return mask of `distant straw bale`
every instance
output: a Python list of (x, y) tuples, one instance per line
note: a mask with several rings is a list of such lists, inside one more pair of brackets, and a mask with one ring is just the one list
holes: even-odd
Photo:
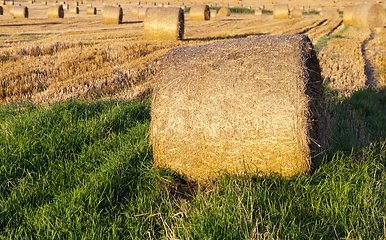
[(193, 21), (203, 21), (210, 20), (210, 9), (208, 5), (202, 4), (204, 5), (193, 5), (190, 9), (190, 20)]
[(17, 6), (13, 7), (13, 16), (16, 18), (27, 18), (29, 17), (28, 8), (25, 6)]
[(138, 11), (138, 19), (145, 19), (145, 17), (146, 13), (149, 8), (145, 7), (143, 8), (139, 8)]
[(11, 16), (14, 16), (14, 6), (10, 6), (9, 8), (9, 12)]
[(265, 8), (265, 5), (261, 5), (259, 8), (262, 10), (266, 9)]
[(47, 1), (43, 1), (42, 4), (43, 5), (47, 5)]
[(28, 2), (29, 4), (33, 4), (35, 2), (33, 0), (29, 0)]
[(63, 4), (62, 6), (64, 10), (68, 10), (69, 8), (69, 4)]
[(308, 37), (304, 35), (283, 35), (231, 40), (198, 46), (176, 48), (168, 52), (160, 62), (160, 70), (155, 77), (158, 83), (154, 88), (151, 113), (150, 135), (155, 167), (167, 167), (192, 179), (209, 179), (221, 172), (241, 174), (258, 171), (264, 174), (277, 173), (288, 176), (309, 171), (312, 164), (322, 157), (327, 145), (327, 121), (321, 72), (316, 54)]
[(288, 19), (289, 17), (289, 13), (288, 4), (277, 4), (273, 6), (273, 11), (274, 19)]
[(94, 7), (87, 7), (86, 11), (87, 13), (87, 15), (96, 15), (97, 13), (97, 9)]
[(348, 5), (350, 6), (345, 6), (343, 12), (343, 19), (344, 25), (351, 25), (352, 21), (352, 17), (355, 6), (356, 5)]
[(218, 15), (221, 16), (230, 16), (231, 14), (231, 12), (229, 8), (227, 8), (223, 7), (219, 9)]
[(14, 1), (7, 1), (7, 5), (11, 5), (10, 6), (14, 5)]
[(255, 9), (255, 11), (254, 15), (257, 16), (262, 16), (262, 10), (260, 9)]
[(210, 17), (211, 19), (215, 19), (217, 15), (217, 11), (215, 9), (211, 9), (210, 12)]
[(92, 7), (92, 3), (88, 3), (87, 6), (88, 7)]
[(147, 9), (145, 16), (144, 25), (144, 36), (146, 40), (166, 40), (175, 41), (183, 39), (184, 31), (184, 10), (180, 8), (174, 7), (172, 8), (151, 8)]
[(77, 2), (75, 2), (71, 5), (75, 6), (79, 6), (79, 3)]
[(302, 13), (304, 12), (300, 9), (293, 9), (291, 12), (291, 18), (302, 18)]
[(102, 19), (103, 24), (121, 24), (122, 22), (123, 16), (123, 12), (121, 7), (106, 6), (103, 10)]
[(327, 19), (335, 19), (340, 18), (340, 17), (339, 13), (337, 9), (332, 9), (328, 10), (324, 10), (320, 11), (319, 16), (320, 14), (320, 17)]
[(3, 8), (0, 4), (0, 15), (3, 15)]
[(51, 6), (49, 7), (47, 12), (48, 18), (64, 18), (64, 11), (62, 5), (57, 5), (59, 6)]
[(72, 6), (71, 8), (70, 6), (70, 14), (79, 14), (79, 7)]
[(141, 9), (140, 5), (139, 7), (132, 7), (131, 11), (132, 15), (133, 16), (137, 16), (138, 18), (138, 11), (140, 7)]
[(385, 23), (386, 14), (385, 13), (385, 9), (379, 4), (369, 3), (366, 3), (362, 4), (356, 5), (353, 11), (352, 18), (352, 24), (354, 27), (361, 28), (370, 29), (379, 28), (383, 28)]

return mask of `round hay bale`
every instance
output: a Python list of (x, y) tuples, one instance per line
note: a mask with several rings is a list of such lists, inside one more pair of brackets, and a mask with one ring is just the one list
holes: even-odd
[(132, 7), (131, 14), (132, 12), (132, 16), (137, 16), (138, 18), (138, 11), (140, 7), (141, 9), (140, 5), (139, 7)]
[(3, 10), (3, 14), (5, 12), (9, 12), (9, 7), (6, 5), (4, 5), (2, 6)]
[(122, 22), (123, 16), (123, 12), (121, 7), (106, 6), (103, 11), (102, 18), (103, 25), (104, 24), (121, 24)]
[(291, 18), (302, 18), (302, 13), (304, 12), (300, 9), (293, 9), (291, 12)]
[(60, 2), (58, 3), (62, 5), (66, 4), (64, 1), (62, 1)]
[(63, 4), (62, 6), (64, 10), (68, 10), (69, 8), (69, 4)]
[(343, 12), (343, 19), (344, 25), (351, 25), (353, 12), (355, 7), (355, 5), (351, 5), (349, 6), (345, 6)]
[(211, 9), (210, 12), (210, 17), (211, 19), (215, 19), (217, 15), (217, 13), (216, 9)]
[(184, 31), (184, 13), (183, 9), (174, 7), (172, 8), (151, 8), (147, 9), (144, 22), (144, 36), (146, 40), (166, 40), (175, 41), (183, 39)]
[(42, 4), (43, 5), (47, 5), (47, 1), (43, 1)]
[(9, 7), (9, 12), (11, 16), (14, 16), (14, 6), (10, 6), (12, 7)]
[(16, 6), (14, 7), (13, 8), (13, 16), (16, 18), (28, 18), (29, 14), (28, 12), (28, 8), (25, 6)]
[(61, 5), (57, 5), (59, 6), (50, 6), (48, 9), (47, 14), (48, 18), (64, 18), (64, 13), (63, 6)]
[(260, 16), (258, 17), (262, 16), (262, 10), (260, 9), (256, 9), (254, 13), (255, 16)]
[(29, 0), (28, 2), (29, 4), (33, 4), (35, 2), (33, 0)]
[(262, 10), (265, 10), (265, 5), (261, 5), (259, 8)]
[(11, 5), (10, 6), (14, 5), (14, 1), (7, 1), (7, 5)]
[(352, 26), (359, 28), (372, 29), (379, 27), (382, 28), (384, 27), (385, 19), (386, 17), (385, 10), (380, 4), (368, 3), (364, 3), (366, 4), (362, 4), (356, 5), (353, 11), (352, 18)]
[(77, 2), (75, 2), (71, 5), (75, 6), (79, 6), (79, 3)]
[(339, 13), (337, 9), (332, 9), (328, 10), (324, 10), (320, 11), (319, 15), (321, 16), (319, 17), (322, 17), (326, 19), (336, 19), (340, 17)]
[(96, 15), (97, 13), (97, 9), (94, 7), (87, 7), (86, 11), (87, 13), (87, 15)]
[(102, 2), (102, 6), (104, 7), (108, 5), (107, 4), (106, 2)]
[(209, 6), (204, 4), (205, 5), (193, 5), (190, 9), (190, 20), (193, 21), (203, 21), (210, 20), (210, 10)]
[(73, 6), (75, 7), (70, 7), (70, 14), (79, 14), (79, 7), (77, 7)]
[(288, 19), (289, 17), (289, 13), (288, 4), (277, 4), (273, 6), (273, 11), (274, 19)]
[(219, 9), (218, 14), (220, 16), (230, 16), (231, 14), (231, 12), (229, 8), (227, 8), (223, 7)]
[(87, 6), (88, 7), (92, 7), (92, 3), (88, 3)]
[(151, 112), (150, 137), (153, 153), (155, 167), (167, 167), (192, 179), (211, 179), (221, 172), (240, 174), (249, 173), (278, 173), (284, 176), (288, 176), (309, 171), (312, 164), (317, 162), (327, 148), (328, 130), (321, 71), (317, 57), (309, 38), (304, 35), (283, 35), (238, 39), (197, 46), (176, 48), (169, 51), (161, 60), (162, 69), (156, 74), (157, 84), (154, 88)]
[(0, 4), (0, 15), (3, 15), (3, 8)]
[(139, 8), (138, 11), (138, 19), (145, 19), (146, 11), (150, 8), (145, 7), (147, 8)]

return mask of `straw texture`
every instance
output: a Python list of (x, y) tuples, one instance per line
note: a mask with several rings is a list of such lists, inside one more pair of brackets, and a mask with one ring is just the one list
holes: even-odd
[(145, 17), (146, 13), (149, 8), (145, 7), (141, 8), (139, 8), (138, 11), (138, 19), (145, 19)]
[(340, 17), (339, 14), (338, 10), (334, 9), (329, 9), (331, 10), (324, 10), (320, 11), (320, 14), (319, 12), (320, 17), (327, 19), (336, 19)]
[(351, 25), (352, 23), (352, 17), (355, 6), (356, 5), (352, 5), (348, 6), (345, 6), (343, 12), (343, 19), (344, 25)]
[(293, 9), (291, 12), (291, 18), (302, 18), (302, 13), (304, 12), (300, 9)]
[(274, 19), (288, 19), (289, 17), (289, 13), (288, 4), (275, 4), (273, 8), (273, 11)]
[(122, 22), (123, 16), (123, 12), (121, 7), (106, 6), (105, 8), (104, 6), (102, 17), (102, 22), (105, 24), (119, 24)]
[(217, 13), (218, 12), (214, 9), (211, 9), (210, 12), (210, 19), (216, 19)]
[(87, 15), (96, 15), (97, 13), (97, 9), (94, 7), (87, 7), (86, 11), (87, 13)]
[(184, 11), (180, 8), (172, 7), (174, 8), (150, 8), (147, 10), (144, 22), (144, 35), (146, 40), (168, 40), (175, 41), (183, 39), (184, 31)]
[(231, 14), (231, 12), (229, 8), (227, 8), (223, 7), (219, 9), (218, 15), (221, 16), (230, 16)]
[(380, 4), (368, 3), (364, 3), (366, 4), (362, 4), (356, 5), (353, 11), (352, 20), (352, 24), (354, 27), (361, 28), (370, 29), (379, 28), (383, 28), (384, 26), (386, 14), (385, 15), (385, 10)]
[(59, 6), (51, 6), (49, 7), (47, 12), (48, 18), (64, 18), (64, 11), (62, 5), (57, 5)]
[(131, 12), (132, 12), (132, 16), (137, 16), (138, 18), (138, 12), (139, 8), (142, 8), (140, 7), (132, 7)]
[(70, 7), (70, 13), (73, 14), (79, 14), (79, 7), (72, 6), (74, 7)]
[(262, 16), (262, 10), (260, 9), (255, 9), (255, 11), (254, 15), (257, 16)]
[(198, 46), (176, 48), (168, 52), (160, 62), (160, 70), (155, 77), (157, 81), (153, 96), (151, 114), (150, 139), (153, 149), (154, 163), (156, 167), (166, 167), (195, 179), (206, 179), (214, 177), (221, 171), (240, 174), (247, 172), (277, 173), (286, 176), (309, 171), (311, 163), (316, 161), (327, 147), (327, 122), (325, 102), (319, 63), (311, 42), (306, 35), (285, 35), (233, 40)]
[(3, 8), (0, 4), (0, 15), (3, 15)]
[(43, 5), (47, 5), (47, 1), (43, 1), (42, 4)]
[(210, 10), (209, 6), (204, 4), (205, 5), (195, 5), (191, 6), (190, 11), (190, 20), (193, 21), (203, 21), (210, 20)]
[(13, 16), (16, 18), (28, 18), (29, 14), (28, 12), (28, 8), (24, 6), (16, 6), (14, 7), (13, 8)]

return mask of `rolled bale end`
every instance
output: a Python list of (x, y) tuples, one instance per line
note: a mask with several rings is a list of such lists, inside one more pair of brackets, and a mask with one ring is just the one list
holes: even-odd
[(94, 7), (87, 7), (87, 11), (86, 9), (87, 15), (96, 15), (97, 13), (97, 9)]
[(71, 5), (75, 6), (79, 6), (79, 3), (77, 2), (75, 2)]
[(146, 12), (144, 23), (144, 36), (146, 40), (162, 40), (177, 41), (183, 39), (184, 31), (184, 10), (180, 8), (172, 7), (174, 8), (149, 8)]
[(343, 12), (343, 21), (344, 25), (351, 25), (352, 23), (352, 19), (353, 13), (355, 6), (356, 5), (348, 5), (350, 6), (345, 6)]
[(1, 15), (5, 14), (3, 12), (3, 8), (0, 4), (0, 15)]
[(79, 7), (72, 6), (71, 8), (70, 6), (70, 14), (79, 14)]
[(12, 8), (14, 9), (13, 12), (13, 16), (16, 18), (27, 18), (29, 17), (28, 8), (24, 6), (16, 6)]
[(383, 28), (385, 23), (386, 13), (385, 15), (385, 10), (380, 4), (370, 3), (366, 3), (362, 4), (356, 5), (353, 11), (352, 18), (352, 26), (359, 28), (371, 29), (378, 28)]
[(203, 21), (210, 20), (210, 9), (208, 5), (203, 4), (201, 5), (195, 5), (191, 6), (189, 16), (190, 14), (190, 20), (193, 21)]
[(43, 5), (47, 5), (47, 1), (43, 1), (42, 4)]
[(262, 16), (262, 10), (260, 9), (256, 9), (254, 13), (255, 16), (260, 16), (258, 17)]
[(145, 7), (146, 8), (139, 8), (138, 11), (138, 19), (143, 19), (141, 20), (145, 19), (145, 17), (146, 13), (149, 8)]
[(133, 16), (137, 16), (138, 18), (138, 11), (140, 7), (141, 9), (140, 5), (139, 7), (132, 7), (131, 11), (132, 15)]
[(57, 5), (59, 6), (51, 6), (49, 7), (47, 12), (48, 18), (64, 18), (64, 11), (62, 5)]
[(289, 13), (288, 4), (275, 4), (273, 7), (273, 11), (274, 19), (288, 19), (289, 17)]
[(219, 9), (218, 15), (221, 16), (230, 16), (231, 14), (231, 12), (229, 8), (227, 8), (223, 7)]
[(218, 12), (214, 9), (211, 9), (210, 12), (210, 18), (212, 19), (216, 19), (217, 13)]
[(123, 16), (123, 12), (121, 7), (106, 6), (103, 10), (102, 19), (103, 24), (121, 24), (122, 22)]
[(323, 152), (327, 149), (328, 129), (321, 72), (316, 54), (308, 37), (303, 35), (284, 35), (233, 40), (198, 46), (177, 48), (169, 51), (161, 61), (162, 69), (156, 74), (157, 84), (154, 88), (151, 113), (150, 142), (153, 148), (154, 163), (155, 167), (165, 167), (186, 175), (189, 179), (212, 179), (222, 172), (237, 174), (254, 173), (259, 172), (263, 174), (277, 173), (286, 176), (308, 172), (313, 164), (323, 157)]
[(290, 12), (291, 18), (302, 18), (302, 13), (304, 12), (300, 9), (294, 9)]

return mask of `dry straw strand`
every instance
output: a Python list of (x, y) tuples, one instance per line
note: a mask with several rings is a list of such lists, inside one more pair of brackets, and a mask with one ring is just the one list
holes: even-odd
[(229, 8), (221, 7), (223, 8), (220, 8), (218, 13), (220, 17), (221, 16), (230, 16), (231, 14), (231, 12)]
[(28, 8), (24, 6), (16, 6), (14, 7), (13, 8), (13, 16), (16, 18), (28, 18), (29, 14), (28, 12)]
[(106, 6), (105, 8), (104, 6), (102, 17), (102, 22), (105, 24), (121, 24), (122, 22), (123, 16), (123, 12), (121, 7)]
[(262, 16), (262, 10), (260, 9), (255, 9), (255, 11), (254, 15), (257, 16)]
[(97, 13), (97, 9), (94, 7), (87, 7), (87, 11), (86, 9), (87, 15), (96, 15)]
[(288, 4), (275, 4), (273, 7), (273, 11), (274, 19), (288, 19), (289, 17), (289, 13)]
[(343, 19), (344, 25), (351, 25), (352, 21), (353, 12), (355, 7), (355, 5), (351, 5), (349, 6), (345, 6), (343, 12)]
[(217, 15), (217, 11), (215, 9), (211, 9), (210, 12), (210, 17), (211, 19), (215, 19)]
[(293, 9), (291, 12), (291, 18), (302, 18), (302, 13), (304, 12), (300, 9)]
[(370, 29), (379, 28), (383, 28), (384, 26), (386, 14), (385, 15), (385, 10), (380, 4), (370, 3), (366, 3), (362, 4), (356, 5), (353, 11), (352, 20), (352, 24), (354, 27), (361, 28)]
[(190, 20), (193, 21), (203, 21), (210, 20), (210, 9), (208, 5), (203, 4), (201, 5), (193, 5), (191, 6), (189, 16), (190, 14)]
[(209, 179), (216, 176), (221, 171), (239, 174), (259, 172), (268, 174), (272, 172), (287, 176), (310, 171), (311, 162), (315, 163), (327, 147), (328, 132), (325, 101), (320, 67), (316, 54), (308, 37), (304, 35), (282, 35), (232, 40), (199, 46), (175, 48), (167, 53), (159, 63), (162, 67), (155, 77), (158, 83), (154, 88), (151, 113), (150, 135), (155, 167), (166, 167), (183, 174), (193, 179)]
[(70, 7), (70, 13), (73, 14), (79, 14), (79, 7), (77, 7), (73, 6), (75, 7)]
[(149, 8), (146, 13), (144, 23), (144, 35), (146, 40), (166, 40), (175, 41), (183, 39), (184, 31), (184, 13), (183, 9), (174, 7), (172, 8)]
[(138, 11), (138, 19), (145, 19), (145, 17), (146, 13), (149, 8), (145, 7), (143, 8), (139, 8)]
[(62, 5), (57, 5), (59, 6), (51, 6), (49, 7), (47, 12), (48, 18), (64, 18), (64, 11)]

